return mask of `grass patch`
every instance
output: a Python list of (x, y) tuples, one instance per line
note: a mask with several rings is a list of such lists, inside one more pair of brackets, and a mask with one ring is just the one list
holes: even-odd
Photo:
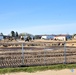
[(28, 67), (24, 67), (12, 68), (1, 68), (0, 70), (0, 74), (2, 74), (14, 72), (31, 72), (29, 73), (34, 72), (40, 71), (51, 70), (55, 70), (68, 69), (75, 69), (76, 68), (76, 64), (57, 64), (59, 65), (54, 65), (44, 66), (40, 66)]

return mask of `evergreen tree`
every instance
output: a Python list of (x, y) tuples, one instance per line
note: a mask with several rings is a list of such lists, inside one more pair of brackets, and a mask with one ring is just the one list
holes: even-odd
[(11, 36), (14, 37), (15, 37), (15, 32), (13, 31), (11, 31)]
[(16, 37), (18, 37), (18, 32), (16, 32)]

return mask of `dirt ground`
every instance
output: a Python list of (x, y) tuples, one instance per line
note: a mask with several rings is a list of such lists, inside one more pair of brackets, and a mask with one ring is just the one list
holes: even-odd
[(23, 72), (15, 73), (8, 73), (4, 75), (76, 75), (76, 69), (65, 69), (63, 70), (51, 70), (38, 72), (32, 73)]

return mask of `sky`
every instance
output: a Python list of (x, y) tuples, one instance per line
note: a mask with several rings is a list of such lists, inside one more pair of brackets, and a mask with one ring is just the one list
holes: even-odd
[(76, 33), (76, 0), (0, 0), (0, 32), (2, 32), (4, 34), (10, 34), (10, 33), (12, 30), (16, 32), (17, 31), (19, 33), (28, 33), (36, 35), (41, 34), (72, 34)]

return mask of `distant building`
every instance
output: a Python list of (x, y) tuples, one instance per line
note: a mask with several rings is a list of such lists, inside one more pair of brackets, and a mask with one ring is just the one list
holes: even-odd
[(35, 34), (34, 39), (41, 39), (42, 35), (36, 35)]
[(53, 40), (55, 36), (53, 35), (42, 35), (41, 39), (52, 40)]
[[(21, 40), (23, 38), (25, 41), (29, 36), (25, 35), (26, 36), (21, 36)], [(32, 35), (31, 34), (30, 37), (33, 41), (34, 36)]]
[(58, 35), (53, 38), (56, 40), (60, 40), (65, 41), (72, 38), (72, 36), (70, 35)]
[(74, 39), (76, 39), (76, 35), (75, 34)]
[(4, 38), (4, 36), (2, 35), (0, 35), (0, 40), (3, 40)]

